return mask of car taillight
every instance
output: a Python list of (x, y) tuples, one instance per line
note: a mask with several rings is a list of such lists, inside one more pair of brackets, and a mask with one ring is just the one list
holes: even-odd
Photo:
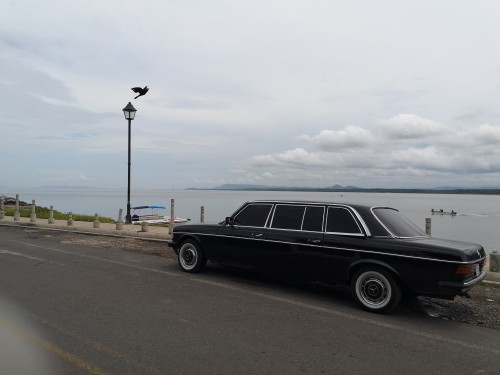
[(463, 264), (458, 266), (455, 273), (457, 276), (461, 276), (465, 278), (468, 277), (473, 276), (475, 273), (475, 265), (471, 264)]

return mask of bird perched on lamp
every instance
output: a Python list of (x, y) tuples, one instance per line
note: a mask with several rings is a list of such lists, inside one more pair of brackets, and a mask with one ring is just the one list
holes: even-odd
[(139, 87), (135, 87), (131, 88), (132, 91), (139, 94), (133, 99), (136, 99), (141, 96), (145, 95), (149, 90), (150, 89), (146, 86), (143, 88)]

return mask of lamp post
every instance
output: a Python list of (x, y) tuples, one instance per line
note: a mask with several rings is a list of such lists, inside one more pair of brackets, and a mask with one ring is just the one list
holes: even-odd
[(131, 122), (135, 117), (136, 110), (130, 101), (123, 110), (125, 118), (128, 120), (128, 177), (127, 200), (127, 208), (125, 224), (132, 224), (131, 216), (130, 211), (130, 185), (131, 163)]

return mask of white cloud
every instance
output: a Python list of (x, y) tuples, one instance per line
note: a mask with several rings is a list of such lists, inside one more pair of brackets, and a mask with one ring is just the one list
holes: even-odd
[[(397, 136), (397, 142), (390, 138), (396, 133), (400, 134), (391, 127), (375, 135), (363, 128), (351, 126), (338, 130), (323, 130), (315, 136), (303, 135), (296, 138), (299, 142), (311, 146), (311, 150), (298, 148), (273, 154), (255, 155), (249, 159), (246, 167), (241, 170), (249, 175), (249, 171), (262, 169), (272, 176), (269, 181), (276, 180), (277, 176), (287, 176), (290, 181), (309, 181), (309, 186), (325, 186), (335, 178), (335, 183), (350, 183), (355, 180), (371, 188), (381, 183), (385, 186), (405, 186), (410, 180), (415, 185), (431, 187), (441, 185), (443, 176), (449, 181), (457, 181), (465, 173), (475, 175), (478, 181), (486, 179), (491, 182), (492, 173), (500, 175), (500, 147), (489, 148), (491, 139), (500, 136), (500, 126), (483, 125), (476, 129), (463, 130), (459, 132), (449, 132), (446, 137), (430, 137), (434, 133), (443, 136), (444, 125), (439, 126), (440, 131), (435, 131), (434, 122), (430, 120), (423, 120), (415, 115), (399, 115), (389, 120), (377, 123), (392, 124), (409, 122), (423, 124), (423, 130), (413, 128), (403, 136)], [(456, 144), (465, 144), (464, 139), (471, 140), (464, 149)], [(420, 147), (415, 147), (414, 143), (419, 143)]]
[(414, 139), (432, 137), (446, 135), (451, 130), (444, 126), (434, 121), (422, 118), (414, 114), (401, 114), (387, 120), (380, 120), (377, 124), (377, 128), (381, 130), (386, 137), (394, 139)]
[(500, 126), (496, 126), (488, 124), (484, 124), (475, 129), (470, 132), (470, 137), (476, 142), (478, 146), (492, 146), (496, 148), (500, 145)]
[[(500, 2), (485, 0), (478, 5), (448, 0), (431, 5), (419, 2), (408, 4), (390, 0), (353, 2), (261, 0), (242, 2), (222, 0), (156, 1), (129, 2), (107, 1), (18, 0), (0, 2), (0, 13), (6, 15), (0, 25), (0, 102), (2, 106), (2, 140), (1, 159), (9, 161), (0, 184), (36, 186), (46, 184), (49, 177), (30, 173), (48, 164), (61, 169), (60, 175), (83, 176), (97, 186), (115, 186), (122, 178), (127, 145), (127, 125), (120, 110), (131, 100), (139, 111), (133, 123), (132, 154), (138, 173), (153, 184), (181, 187), (216, 181), (234, 182), (240, 179), (275, 184), (345, 183), (369, 185), (432, 183), (445, 173), (448, 179), (486, 184), (499, 181), (497, 145), (500, 141), (499, 72), (500, 51), (498, 45)], [(147, 95), (134, 101), (130, 87), (148, 85), (151, 89)], [(22, 160), (10, 157), (22, 150)]]
[(295, 148), (297, 149), (282, 152), (277, 154), (257, 156), (251, 157), (251, 165), (258, 167), (274, 167), (293, 166), (297, 168), (302, 168), (311, 166), (316, 167), (326, 166), (326, 161), (322, 159), (320, 155), (308, 152), (301, 148)]
[(323, 151), (329, 152), (337, 152), (341, 150), (357, 149), (365, 147), (370, 147), (375, 141), (374, 137), (369, 130), (356, 126), (349, 125), (345, 128), (340, 130), (323, 130), (318, 134), (314, 136), (304, 135), (297, 137), (297, 140), (303, 143), (311, 145)]

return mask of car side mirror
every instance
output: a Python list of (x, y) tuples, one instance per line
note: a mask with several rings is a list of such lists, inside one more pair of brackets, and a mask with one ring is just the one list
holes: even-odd
[(227, 225), (234, 226), (234, 219), (231, 217), (226, 217), (225, 220), (225, 224)]

